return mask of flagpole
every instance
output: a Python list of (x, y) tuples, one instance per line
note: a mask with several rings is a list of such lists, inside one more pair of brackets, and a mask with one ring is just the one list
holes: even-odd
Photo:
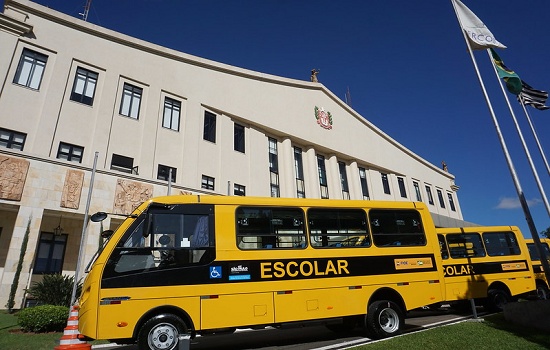
[(500, 78), (492, 57), (490, 50), (486, 50), (489, 56), (489, 60), (493, 63), (492, 65), (503, 94), (506, 101), (517, 131), (521, 141), (527, 158), (536, 181), (539, 191), (540, 192), (548, 214), (550, 217), (550, 206), (543, 187), (540, 181), (539, 175), (532, 160), (531, 155), (524, 138), (516, 117), (511, 105), (507, 94)]
[(550, 167), (542, 147), (535, 129), (525, 105), (523, 97), (520, 94), (520, 100), (524, 113), (529, 124), (532, 132), (537, 144), (540, 153), (542, 157), (546, 167), (546, 169), (549, 175), (550, 175)]
[[(455, 0), (451, 0), (455, 14), (459, 23), (463, 37), (465, 41), (484, 96), (494, 124), (510, 172), (517, 192), (518, 197), (526, 219), (529, 229), (534, 241), (536, 248), (539, 253), (539, 256), (544, 257), (545, 255), (532, 216), (519, 181), (513, 164), (511, 159), (497, 119), (494, 112), (493, 108), (486, 90), (473, 53), (472, 49), (465, 32), (456, 8)], [(541, 257), (541, 261), (547, 280), (550, 280), (550, 268), (547, 260)]]

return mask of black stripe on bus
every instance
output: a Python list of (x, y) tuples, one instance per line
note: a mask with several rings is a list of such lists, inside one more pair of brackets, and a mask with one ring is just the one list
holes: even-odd
[[(444, 265), (444, 277), (453, 277), (469, 275), (478, 275), (493, 274), (515, 272), (529, 271), (527, 260), (513, 260), (515, 261), (471, 263), (461, 264)], [(505, 269), (504, 266), (512, 266), (512, 269)]]
[(101, 288), (121, 288), (208, 284), (298, 280), (326, 278), (353, 277), (404, 274), (437, 271), (434, 254), (412, 254), (410, 255), (344, 257), (293, 259), (273, 259), (245, 261), (215, 261), (207, 265), (197, 266), (188, 266), (176, 268), (156, 269), (134, 273), (127, 273), (107, 278), (102, 278)]

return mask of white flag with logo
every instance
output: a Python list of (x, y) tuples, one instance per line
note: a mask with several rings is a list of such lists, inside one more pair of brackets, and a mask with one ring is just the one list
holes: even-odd
[(459, 0), (452, 0), (454, 3), (461, 27), (465, 31), (471, 45), (471, 48), (475, 50), (491, 48), (507, 48), (497, 40), (481, 20), (467, 7)]

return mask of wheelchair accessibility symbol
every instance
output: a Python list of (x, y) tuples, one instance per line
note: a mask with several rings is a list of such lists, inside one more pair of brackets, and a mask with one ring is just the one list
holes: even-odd
[(222, 275), (221, 266), (211, 266), (210, 269), (210, 277), (211, 279), (215, 279), (222, 278)]

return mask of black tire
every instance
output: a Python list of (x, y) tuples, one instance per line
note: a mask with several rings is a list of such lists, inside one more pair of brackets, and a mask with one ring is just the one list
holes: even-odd
[(381, 339), (401, 334), (404, 323), (404, 319), (403, 312), (397, 304), (391, 301), (381, 300), (380, 301), (376, 301), (369, 305), (365, 319), (365, 329), (368, 336), (373, 339)]
[(138, 335), (138, 349), (163, 350), (171, 350), (176, 349), (178, 342), (178, 334), (187, 334), (187, 327), (181, 318), (172, 314), (163, 314), (154, 317), (145, 322), (141, 328)]
[(550, 298), (550, 292), (548, 288), (545, 284), (541, 283), (537, 283), (536, 287), (537, 297), (540, 300), (546, 300)]
[(511, 301), (511, 297), (507, 291), (500, 289), (489, 289), (487, 293), (487, 297), (485, 303), (485, 307), (488, 311), (493, 312), (502, 312), (505, 305)]

